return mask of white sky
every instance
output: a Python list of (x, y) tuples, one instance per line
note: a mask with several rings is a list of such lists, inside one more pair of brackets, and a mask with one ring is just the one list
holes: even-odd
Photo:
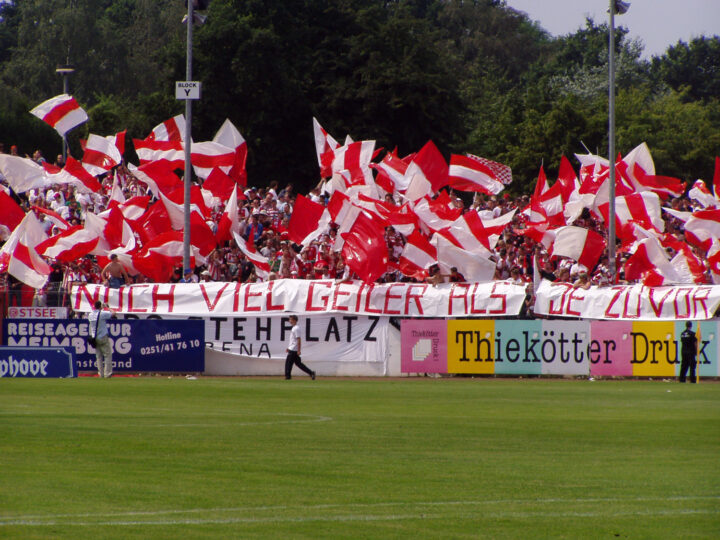
[[(615, 16), (615, 25), (628, 28), (630, 38), (638, 38), (645, 44), (644, 58), (663, 54), (669, 46), (676, 44), (680, 39), (687, 43), (690, 39), (703, 35), (710, 37), (720, 34), (720, 0), (625, 0), (630, 2), (630, 9), (626, 14)], [(584, 26), (586, 16), (591, 16), (597, 25), (609, 22), (608, 14), (609, 0), (505, 0), (508, 6), (524, 12), (552, 35), (557, 36), (569, 34)]]

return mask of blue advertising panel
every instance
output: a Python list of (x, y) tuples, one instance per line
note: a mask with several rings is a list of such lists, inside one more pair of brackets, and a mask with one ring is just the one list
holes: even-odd
[(29, 347), (0, 347), (0, 378), (14, 378), (18, 377), (31, 378), (68, 378), (77, 376), (76, 366), (71, 350), (57, 347), (53, 348)]
[[(112, 319), (107, 323), (112, 346), (113, 372), (204, 372), (205, 329), (204, 320), (134, 320)], [(15, 347), (64, 347), (74, 352), (77, 371), (96, 371), (95, 350), (87, 343), (88, 329), (88, 320), (81, 319), (5, 319), (3, 326), (3, 345)]]

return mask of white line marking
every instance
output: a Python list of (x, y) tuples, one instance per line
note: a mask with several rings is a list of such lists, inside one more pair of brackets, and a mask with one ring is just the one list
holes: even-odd
[[(571, 511), (565, 512), (523, 511), (469, 512), (444, 512), (439, 515), (421, 511), (423, 507), (431, 508), (513, 504), (541, 505), (562, 503), (576, 505), (600, 503), (628, 503), (709, 501), (720, 500), (720, 496), (612, 498), (565, 499), (559, 498), (537, 499), (508, 499), (471, 501), (401, 502), (275, 506), (240, 507), (234, 508), (200, 508), (180, 510), (145, 511), (99, 514), (90, 513), (4, 516), (0, 517), (0, 526), (55, 526), (60, 525), (85, 526), (188, 525), (246, 523), (279, 523), (325, 521), (376, 521), (389, 520), (460, 518), (485, 519), (522, 519), (542, 517), (569, 518), (583, 517), (650, 516), (712, 514), (720, 514), (720, 509), (667, 509), (628, 511)], [(294, 517), (279, 517), (276, 512), (298, 511), (305, 514), (309, 511), (320, 511), (338, 509), (346, 511), (398, 507), (416, 507), (416, 513), (379, 515), (369, 514), (358, 514), (331, 516), (325, 515)], [(204, 513), (257, 513), (270, 511), (274, 515), (267, 517), (187, 518), (181, 519), (141, 520), (115, 519), (146, 516), (151, 517)], [(98, 521), (81, 521), (85, 518), (98, 518)]]

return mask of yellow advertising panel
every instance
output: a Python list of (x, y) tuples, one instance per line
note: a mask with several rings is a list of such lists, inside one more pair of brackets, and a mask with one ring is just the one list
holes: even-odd
[(631, 363), (634, 376), (651, 377), (674, 377), (676, 372), (676, 363), (680, 360), (679, 346), (675, 339), (675, 323), (671, 321), (660, 321), (656, 322), (633, 322), (631, 335), (632, 341), (632, 356)]
[(477, 319), (479, 320), (449, 320), (447, 334), (447, 360), (448, 373), (476, 374), (494, 374), (495, 342), (495, 321), (491, 320)]

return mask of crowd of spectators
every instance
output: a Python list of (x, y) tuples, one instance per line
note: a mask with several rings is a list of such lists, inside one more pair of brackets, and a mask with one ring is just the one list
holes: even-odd
[[(289, 237), (288, 228), (296, 197), (294, 184), (273, 181), (264, 187), (244, 188), (244, 199), (239, 202), (239, 216), (242, 237), (246, 239), (252, 234), (256, 250), (269, 260), (270, 272), (266, 279), (353, 279), (357, 277), (347, 267), (341, 253), (333, 249), (338, 227), (333, 223), (315, 240), (305, 247), (293, 243)], [(536, 272), (545, 279), (573, 283), (577, 288), (608, 284), (612, 281), (607, 254), (603, 255), (595, 268), (586, 268), (571, 259), (551, 257), (543, 246), (522, 233), (526, 216), (521, 212), (530, 202), (529, 195), (513, 196), (507, 193), (496, 196), (450, 192), (453, 205), (464, 212), (476, 210), (484, 220), (496, 218), (516, 209), (513, 221), (504, 230), (493, 250), (492, 258), (496, 266), (494, 279), (512, 281), (518, 284), (528, 284), (528, 306), (532, 305), (532, 282)], [(103, 190), (98, 193), (81, 192), (67, 183), (12, 195), (26, 211), (34, 211), (49, 237), (61, 231), (44, 213), (32, 207), (51, 209), (73, 225), (82, 225), (88, 212), (97, 214), (107, 209), (113, 187), (121, 189), (125, 199), (149, 193), (146, 185), (136, 179), (123, 165), (101, 179)], [(112, 261), (101, 266), (95, 256), (89, 255), (68, 264), (48, 259), (52, 271), (46, 288), (32, 292), (32, 299), (22, 298), (22, 284), (6, 272), (0, 274), (1, 283), (8, 296), (8, 305), (30, 302), (34, 305), (67, 305), (70, 288), (77, 283), (109, 283), (113, 277), (126, 284), (148, 282), (144, 275), (113, 271)], [(192, 269), (175, 268), (170, 282), (223, 281), (252, 282), (261, 280), (254, 265), (233, 242), (227, 242), (207, 255), (207, 263)], [(385, 236), (390, 264), (381, 281), (413, 281), (417, 279), (404, 276), (396, 267), (406, 241), (403, 235), (388, 226)], [(464, 281), (463, 275), (454, 268), (446, 275), (436, 265), (428, 270), (427, 282), (434, 284), (450, 281)], [(604, 223), (585, 209), (575, 224), (605, 235)], [(667, 232), (683, 240), (682, 222), (663, 212)], [(215, 233), (225, 204), (215, 199), (208, 224)], [(666, 203), (676, 210), (693, 211), (696, 203), (687, 198), (675, 198)], [(316, 186), (307, 195), (314, 203), (327, 204), (329, 197)], [(618, 281), (624, 282), (623, 264), (627, 254), (620, 253), (618, 260)], [(40, 163), (44, 160), (41, 151), (35, 151), (32, 159)], [(402, 202), (387, 194), (385, 201), (399, 206)], [(0, 186), (8, 191), (7, 183), (0, 176)], [(55, 164), (62, 167), (62, 156), (58, 156)], [(695, 249), (696, 254), (703, 261), (705, 254)], [(17, 154), (17, 148), (13, 146), (10, 153)]]

